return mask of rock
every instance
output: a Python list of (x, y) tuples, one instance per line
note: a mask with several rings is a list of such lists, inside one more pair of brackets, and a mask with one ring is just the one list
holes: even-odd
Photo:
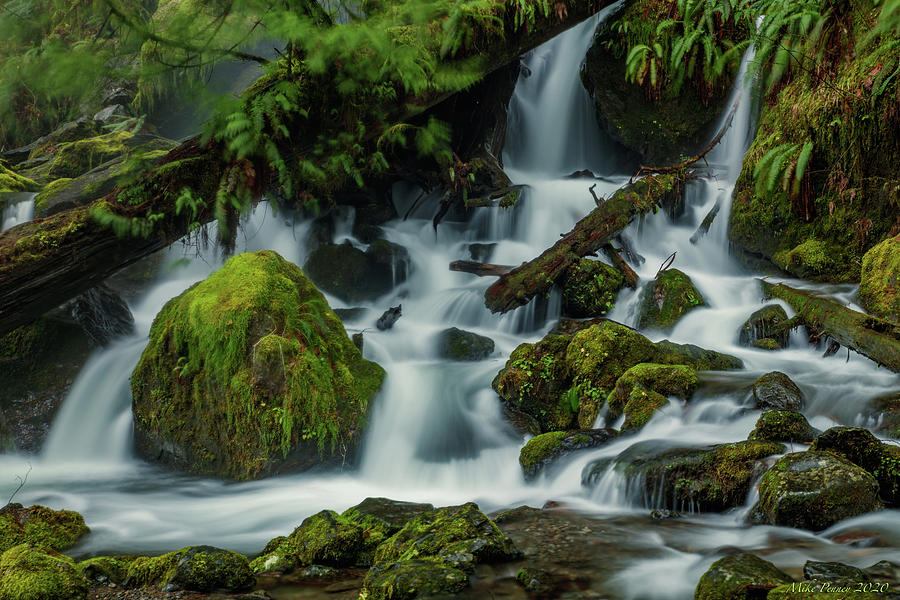
[(546, 571), (532, 568), (522, 568), (517, 571), (515, 575), (516, 583), (523, 587), (527, 593), (540, 597), (544, 597), (550, 594), (554, 588), (554, 579), (552, 575)]
[(739, 344), (745, 346), (755, 346), (760, 347), (758, 343), (767, 340), (774, 342), (775, 348), (771, 343), (765, 342), (764, 349), (774, 349), (787, 348), (790, 334), (788, 329), (779, 326), (784, 324), (788, 319), (787, 313), (781, 305), (772, 304), (763, 307), (751, 314), (741, 327), (739, 334)]
[(163, 591), (185, 590), (201, 592), (221, 591), (226, 592), (241, 592), (251, 590), (256, 584), (256, 579), (245, 556), (238, 553), (210, 546), (192, 546), (157, 557), (138, 557), (129, 564), (125, 582), (126, 587), (144, 587), (156, 584)]
[(834, 562), (827, 562), (807, 561), (802, 569), (805, 580), (831, 581), (842, 580), (847, 580), (861, 582), (869, 581), (869, 576), (861, 569), (840, 563)]
[(896, 439), (900, 439), (900, 392), (899, 392), (876, 398), (868, 402), (864, 413), (875, 421), (874, 430), (885, 435)]
[(697, 307), (706, 305), (705, 301), (688, 276), (677, 269), (668, 269), (659, 273), (654, 281), (648, 284), (643, 292), (639, 309), (638, 324), (640, 328), (665, 329), (670, 329), (686, 314)]
[(678, 447), (663, 440), (646, 440), (633, 445), (613, 459), (601, 459), (588, 464), (582, 474), (582, 484), (589, 487), (595, 485), (611, 466), (626, 478), (626, 493), (639, 497), (639, 502), (648, 508), (665, 508), (677, 511), (721, 511), (744, 504), (752, 483), (764, 466), (761, 461), (767, 457), (785, 451), (784, 445), (770, 442), (750, 441), (702, 447)]
[(443, 358), (458, 361), (479, 361), (491, 355), (494, 350), (494, 341), (488, 337), (451, 327), (439, 333), (437, 340), (438, 355)]
[(389, 307), (379, 318), (376, 323), (377, 329), (382, 331), (391, 329), (396, 322), (402, 315), (402, 304), (395, 307)]
[(763, 590), (772, 589), (780, 585), (792, 583), (794, 580), (771, 563), (749, 553), (741, 553), (727, 556), (713, 563), (701, 578), (694, 592), (694, 600), (754, 600), (765, 597)]
[(859, 299), (862, 306), (869, 312), (885, 319), (900, 323), (900, 234), (891, 238), (888, 238), (871, 248), (863, 257), (859, 290)]
[(363, 528), (363, 541), (364, 547), (359, 558), (359, 562), (364, 565), (371, 565), (375, 550), (380, 543), (396, 533), (405, 526), (408, 521), (423, 514), (434, 510), (433, 505), (429, 504), (403, 502), (382, 498), (366, 498), (363, 502), (346, 510), (341, 517)]
[(83, 576), (89, 581), (93, 583), (105, 585), (112, 583), (116, 585), (123, 585), (127, 577), (128, 566), (136, 558), (133, 556), (113, 557), (103, 556), (95, 557), (79, 562), (76, 566)]
[(416, 598), (426, 598), (443, 594), (452, 594), (462, 591), (468, 584), (468, 576), (461, 570), (448, 565), (435, 558), (425, 558), (383, 563), (379, 563), (370, 568), (365, 578), (361, 597), (371, 600), (406, 600)]
[(882, 505), (878, 497), (878, 483), (870, 474), (852, 463), (829, 453), (811, 450), (806, 452), (789, 454), (781, 458), (763, 475), (760, 485), (760, 499), (751, 511), (749, 519), (754, 524), (772, 524), (820, 531), (844, 519), (880, 509)]
[(87, 597), (88, 583), (80, 573), (71, 559), (50, 549), (43, 549), (30, 544), (20, 544), (4, 551), (0, 559), (0, 600), (82, 600)]
[(832, 427), (820, 435), (812, 445), (809, 450), (824, 451), (846, 459), (869, 472), (879, 482), (879, 493), (884, 502), (890, 506), (900, 506), (900, 447), (882, 442), (864, 428), (856, 427)]
[(753, 396), (755, 403), (755, 408), (763, 410), (786, 410), (797, 411), (802, 410), (805, 404), (805, 396), (799, 388), (785, 373), (774, 371), (761, 376), (753, 383)]
[(644, 426), (650, 419), (656, 410), (668, 403), (668, 396), (674, 396), (684, 399), (691, 397), (699, 381), (695, 372), (692, 368), (682, 365), (664, 365), (649, 363), (641, 363), (630, 368), (617, 380), (616, 385), (608, 399), (607, 424), (612, 424), (624, 413), (626, 418), (621, 431), (637, 430)]
[(756, 348), (769, 351), (774, 351), (782, 349), (783, 347), (779, 342), (774, 339), (770, 338), (763, 338), (753, 342), (751, 345)]
[(0, 553), (25, 542), (47, 550), (62, 551), (74, 546), (79, 539), (90, 532), (81, 515), (75, 511), (63, 510), (54, 510), (38, 505), (33, 505), (27, 508), (18, 503), (10, 503), (0, 509)]
[(275, 538), (268, 543), (262, 554), (251, 562), (251, 569), (257, 573), (275, 571), (289, 571), (298, 567), (316, 564), (338, 567), (348, 567), (357, 564), (364, 549), (364, 527), (332, 511), (325, 510), (307, 518), (287, 537)]
[(598, 447), (606, 443), (617, 435), (617, 431), (610, 429), (585, 430), (549, 432), (534, 437), (526, 443), (520, 452), (519, 461), (527, 481), (533, 479), (540, 473), (563, 457), (579, 451)]
[(560, 284), (562, 291), (562, 305), (563, 313), (571, 317), (579, 318), (603, 316), (613, 308), (619, 291), (624, 283), (624, 278), (620, 271), (611, 266), (599, 261), (582, 258), (573, 264), (566, 272), (561, 279)]
[(129, 335), (134, 332), (134, 318), (126, 302), (114, 291), (103, 283), (78, 296), (65, 305), (74, 319), (95, 345), (100, 346), (105, 346), (118, 337)]
[[(0, 194), (19, 192), (35, 191), (39, 187), (37, 183), (28, 178), (21, 175), (9, 169), (0, 161)], [(2, 213), (3, 204), (0, 202), (0, 213)]]
[(96, 135), (101, 131), (100, 124), (90, 118), (84, 117), (77, 120), (65, 123), (52, 132), (35, 140), (27, 145), (0, 153), (0, 157), (12, 164), (18, 165), (27, 159), (31, 158), (33, 154), (42, 154), (42, 149), (60, 144), (90, 137)]
[(220, 270), (167, 303), (153, 322), (149, 343), (131, 377), (135, 426), (135, 441), (139, 456), (183, 470), (244, 480), (345, 459), (359, 444), (370, 404), (384, 379), (384, 369), (363, 358), (320, 293), (298, 268), (269, 250), (233, 256)]
[(812, 442), (820, 432), (813, 428), (801, 413), (788, 410), (771, 410), (763, 413), (759, 418), (754, 429), (750, 434), (748, 439), (787, 442)]
[(472, 243), (467, 245), (467, 251), (471, 260), (478, 262), (489, 262), (492, 255), (497, 245), (496, 243)]
[(340, 245), (332, 244), (324, 244), (311, 253), (304, 264), (303, 270), (320, 289), (346, 302), (372, 301), (382, 296), (406, 279), (410, 263), (408, 253), (404, 247), (381, 240), (377, 240), (371, 244), (365, 252), (355, 247), (348, 241)]
[(94, 120), (102, 124), (115, 124), (120, 122), (130, 116), (128, 112), (124, 106), (120, 104), (112, 104), (105, 107), (92, 116)]

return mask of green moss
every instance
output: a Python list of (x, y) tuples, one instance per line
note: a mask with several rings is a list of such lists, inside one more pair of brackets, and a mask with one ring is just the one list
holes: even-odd
[(0, 600), (81, 600), (86, 597), (88, 583), (81, 575), (70, 558), (48, 549), (40, 549), (30, 544), (21, 544), (6, 550), (0, 557)]
[(834, 268), (831, 248), (824, 242), (816, 239), (810, 238), (788, 251), (784, 250), (775, 253), (773, 257), (775, 264), (785, 270), (803, 277), (814, 278), (820, 277)]
[(247, 591), (253, 588), (256, 582), (247, 560), (242, 554), (209, 546), (192, 546), (157, 557), (140, 557), (131, 561), (127, 568), (126, 583), (127, 587), (142, 587), (156, 585), (162, 588), (188, 590), (202, 592), (222, 591), (233, 592)]
[(762, 414), (757, 421), (755, 429), (749, 435), (750, 440), (763, 440), (787, 442), (812, 442), (815, 437), (816, 432), (801, 413), (789, 410), (770, 410)]
[(365, 360), (347, 336), (341, 322), (312, 283), (297, 268), (272, 251), (263, 251), (235, 256), (220, 270), (167, 303), (153, 323), (149, 343), (132, 376), (136, 433), (148, 449), (176, 445), (183, 454), (171, 458), (176, 465), (200, 473), (212, 473), (242, 479), (256, 478), (283, 466), (307, 467), (326, 458), (343, 456), (359, 443), (370, 403), (380, 387), (385, 372), (375, 363)]
[(35, 197), (34, 201), (35, 203), (34, 210), (36, 214), (42, 213), (47, 207), (49, 200), (53, 197), (63, 192), (72, 186), (74, 179), (69, 177), (64, 177), (52, 181), (43, 187), (39, 193)]
[(699, 381), (693, 368), (682, 365), (664, 365), (649, 363), (642, 363), (629, 368), (617, 381), (615, 387), (609, 397), (607, 422), (613, 422), (624, 413), (627, 418), (622, 430), (638, 429), (646, 423), (657, 409), (668, 403), (667, 396), (676, 396), (683, 399), (690, 398)]
[(620, 271), (611, 266), (601, 262), (582, 258), (576, 262), (568, 269), (561, 282), (563, 309), (564, 313), (572, 317), (592, 317), (604, 315), (614, 307), (617, 295), (624, 282), (624, 278)]
[(772, 304), (763, 307), (751, 314), (741, 327), (739, 334), (739, 344), (744, 345), (749, 345), (768, 350), (776, 350), (787, 346), (790, 332), (787, 326), (789, 320), (786, 312), (782, 306), (777, 304)]
[(61, 551), (72, 547), (79, 539), (90, 531), (81, 515), (76, 512), (64, 510), (56, 511), (36, 504), (26, 509), (19, 503), (11, 503), (0, 509), (0, 552), (26, 542), (50, 550)]
[(792, 578), (778, 569), (771, 563), (751, 554), (741, 553), (727, 556), (715, 561), (699, 581), (694, 593), (694, 600), (751, 600), (764, 597), (759, 594), (760, 589), (771, 588), (792, 582)]
[(654, 282), (648, 285), (644, 291), (640, 306), (638, 324), (642, 328), (670, 329), (686, 314), (697, 307), (706, 305), (705, 301), (688, 276), (677, 269), (668, 269), (659, 273)]
[(519, 462), (523, 469), (527, 471), (532, 469), (543, 462), (547, 457), (557, 452), (561, 446), (560, 442), (567, 436), (567, 433), (562, 431), (555, 431), (542, 434), (531, 438), (520, 451)]
[(132, 556), (98, 556), (80, 562), (76, 565), (79, 571), (88, 581), (103, 584), (113, 583), (117, 585), (123, 585), (127, 577), (128, 567), (133, 560), (140, 557)]
[(876, 478), (879, 484), (879, 494), (890, 507), (900, 505), (900, 446), (882, 442), (866, 429), (859, 427), (831, 427), (815, 440), (810, 449), (828, 452), (845, 459), (864, 469)]
[(862, 305), (869, 312), (886, 319), (900, 322), (900, 235), (886, 239), (873, 247), (863, 256), (859, 292), (859, 298)]
[(772, 351), (779, 350), (783, 347), (775, 340), (771, 338), (763, 338), (758, 340), (757, 340), (752, 343), (753, 347), (759, 348), (759, 349)]
[(40, 146), (31, 152), (30, 158), (34, 159), (42, 156), (51, 155), (50, 160), (36, 169), (34, 173), (36, 178), (47, 179), (74, 178), (88, 171), (113, 158), (126, 154), (128, 150), (127, 141), (134, 137), (132, 133), (125, 131), (120, 131), (73, 141), (50, 145)]
[[(250, 563), (254, 572), (287, 571), (303, 566), (318, 564), (340, 567), (347, 567), (357, 564), (364, 549), (364, 527), (337, 513), (326, 510), (306, 518), (288, 537), (277, 538), (269, 542), (261, 555)], [(383, 539), (386, 531), (380, 527), (370, 532)]]
[(366, 566), (371, 565), (374, 559), (374, 554), (379, 544), (402, 529), (409, 520), (422, 514), (434, 510), (433, 505), (429, 504), (402, 502), (383, 498), (366, 498), (363, 502), (346, 510), (340, 517), (363, 529), (363, 547), (359, 554), (357, 563)]
[(468, 585), (468, 575), (463, 571), (434, 558), (426, 558), (376, 564), (367, 572), (359, 598), (363, 600), (410, 600), (414, 598), (423, 598), (458, 593)]
[(17, 173), (9, 169), (0, 161), (0, 194), (4, 193), (13, 192), (33, 191), (38, 188), (37, 184), (32, 180)]

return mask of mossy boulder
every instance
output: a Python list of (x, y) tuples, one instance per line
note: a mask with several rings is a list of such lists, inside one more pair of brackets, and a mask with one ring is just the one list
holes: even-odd
[(871, 248), (863, 257), (859, 290), (859, 300), (863, 307), (871, 313), (886, 319), (900, 322), (900, 235), (887, 239)]
[(755, 427), (748, 436), (750, 440), (762, 440), (786, 442), (812, 442), (820, 432), (813, 428), (801, 413), (789, 410), (771, 410), (763, 413), (759, 418)]
[(865, 410), (865, 414), (875, 421), (874, 430), (885, 435), (896, 439), (900, 439), (900, 392), (894, 393), (872, 399), (867, 404)]
[(788, 410), (799, 411), (805, 406), (805, 396), (798, 386), (784, 373), (777, 371), (773, 371), (758, 378), (753, 385), (753, 397), (756, 408), (764, 410)]
[(90, 582), (105, 585), (110, 584), (123, 585), (127, 578), (128, 568), (132, 561), (141, 557), (133, 556), (98, 556), (79, 562), (76, 566), (83, 576)]
[(749, 441), (701, 447), (679, 447), (663, 440), (647, 440), (633, 445), (613, 459), (601, 459), (588, 464), (582, 474), (582, 484), (589, 487), (595, 485), (611, 467), (626, 478), (626, 492), (640, 497), (640, 503), (649, 508), (664, 508), (675, 510), (723, 511), (744, 503), (753, 481), (764, 466), (763, 459), (786, 450), (782, 444), (762, 441)]
[(789, 454), (779, 459), (762, 477), (759, 488), (760, 498), (749, 514), (749, 520), (756, 524), (771, 524), (820, 531), (842, 520), (882, 508), (878, 495), (878, 483), (873, 476), (849, 461), (827, 452), (811, 451)]
[(24, 543), (28, 543), (44, 549), (59, 551), (65, 550), (75, 545), (81, 537), (90, 532), (81, 515), (75, 511), (65, 510), (54, 510), (38, 505), (33, 505), (27, 508), (18, 503), (10, 503), (0, 509), (0, 552)]
[(384, 378), (383, 368), (363, 358), (320, 293), (298, 268), (270, 250), (233, 256), (220, 270), (167, 303), (153, 322), (149, 343), (131, 377), (136, 445), (140, 456), (187, 471), (246, 480), (288, 470), (300, 470), (347, 457), (359, 445), (370, 405)]
[(593, 429), (591, 430), (580, 430), (565, 432), (561, 431), (544, 433), (531, 438), (520, 451), (519, 462), (523, 470), (526, 480), (534, 479), (540, 473), (563, 457), (579, 451), (595, 448), (605, 444), (616, 436), (617, 432), (611, 429)]
[(636, 331), (612, 321), (602, 320), (585, 328), (573, 327), (567, 330), (575, 333), (550, 333), (537, 343), (521, 345), (514, 350), (505, 366), (494, 379), (492, 385), (509, 409), (525, 414), (534, 419), (542, 433), (592, 427), (608, 395), (614, 389), (619, 378), (630, 368), (641, 363), (654, 363), (668, 365), (685, 365), (697, 370), (724, 370), (742, 368), (742, 362), (735, 357), (689, 345), (681, 345), (666, 341), (654, 343)]
[(577, 318), (594, 317), (604, 315), (614, 307), (617, 295), (624, 282), (624, 278), (620, 271), (611, 266), (599, 261), (582, 258), (575, 262), (566, 272), (561, 279), (560, 284), (562, 292), (562, 309), (564, 314)]
[(696, 308), (707, 304), (689, 277), (678, 269), (668, 269), (659, 273), (654, 281), (648, 284), (643, 292), (639, 309), (638, 324), (640, 328), (661, 329), (670, 329), (686, 314)]
[(457, 361), (478, 361), (488, 357), (494, 350), (494, 341), (490, 338), (471, 332), (462, 330), (455, 327), (451, 327), (440, 332), (437, 338), (437, 349), (439, 357)]
[(617, 380), (616, 385), (608, 399), (607, 423), (611, 424), (624, 414), (625, 418), (621, 431), (638, 430), (646, 424), (658, 408), (668, 404), (668, 396), (674, 396), (685, 400), (691, 397), (699, 381), (693, 368), (683, 365), (665, 365), (650, 363), (641, 363), (630, 368)]
[(363, 549), (359, 556), (358, 563), (367, 566), (371, 564), (377, 547), (381, 542), (390, 537), (402, 529), (409, 520), (434, 509), (432, 504), (403, 502), (382, 498), (366, 498), (363, 502), (346, 510), (340, 517), (363, 528)]
[(360, 598), (367, 600), (410, 600), (414, 598), (425, 598), (453, 594), (462, 591), (469, 583), (468, 575), (463, 571), (434, 558), (426, 558), (378, 563), (370, 568), (365, 577)]
[[(787, 348), (790, 334), (790, 330), (783, 326), (788, 320), (787, 313), (781, 305), (773, 304), (764, 307), (751, 314), (741, 327), (739, 334), (739, 344), (745, 346), (758, 346), (759, 341), (770, 340), (776, 345), (774, 349)], [(764, 342), (765, 346), (772, 345)]]
[(50, 549), (44, 549), (32, 544), (20, 544), (4, 551), (0, 559), (0, 600), (81, 600), (87, 597), (88, 583), (78, 570), (73, 560)]
[(339, 567), (348, 567), (357, 563), (364, 544), (364, 527), (330, 510), (324, 510), (307, 518), (288, 536), (273, 539), (269, 542), (261, 555), (252, 561), (251, 566), (255, 572), (278, 571), (289, 571), (301, 566), (316, 564)]
[(870, 578), (866, 572), (859, 568), (841, 563), (832, 562), (808, 561), (804, 564), (803, 571), (805, 580), (833, 581), (842, 580), (855, 580), (859, 582), (868, 582)]
[[(856, 583), (849, 581), (832, 583), (813, 580), (778, 586), (770, 591), (765, 600), (883, 600), (892, 596), (876, 592), (864, 592)], [(881, 586), (872, 586), (879, 590)]]
[(157, 557), (140, 557), (133, 560), (128, 566), (125, 583), (126, 587), (143, 587), (155, 585), (166, 591), (183, 590), (202, 592), (222, 591), (227, 592), (240, 592), (252, 590), (256, 583), (256, 579), (245, 556), (238, 553), (210, 546), (192, 546)]
[(311, 253), (304, 264), (304, 270), (311, 280), (322, 290), (346, 302), (355, 302), (372, 301), (389, 292), (396, 285), (405, 281), (410, 263), (408, 253), (404, 247), (382, 240), (378, 240), (369, 245), (366, 251), (357, 248), (348, 241), (342, 244), (324, 244)]
[(846, 459), (864, 469), (878, 480), (880, 496), (888, 506), (900, 506), (900, 447), (882, 442), (866, 429), (859, 427), (832, 427), (820, 435), (811, 446), (811, 450), (825, 451)]
[(794, 580), (771, 563), (752, 554), (746, 553), (728, 555), (714, 562), (701, 578), (694, 592), (694, 600), (753, 600), (764, 598), (766, 589), (772, 589), (780, 585), (792, 583)]
[[(34, 191), (38, 189), (38, 184), (30, 179), (6, 167), (4, 163), (0, 161), (0, 194), (16, 192), (21, 192)], [(0, 213), (4, 207), (3, 199), (0, 199)]]

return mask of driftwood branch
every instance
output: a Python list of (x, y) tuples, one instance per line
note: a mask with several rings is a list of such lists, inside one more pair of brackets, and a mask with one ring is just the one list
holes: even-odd
[(603, 248), (604, 251), (610, 259), (615, 267), (621, 271), (624, 277), (625, 285), (632, 289), (636, 289), (639, 281), (639, 278), (637, 274), (627, 263), (621, 256), (617, 250), (610, 244), (606, 244)]
[(470, 273), (479, 276), (500, 276), (514, 269), (509, 265), (502, 265), (463, 260), (458, 260), (450, 263), (449, 268), (450, 271)]

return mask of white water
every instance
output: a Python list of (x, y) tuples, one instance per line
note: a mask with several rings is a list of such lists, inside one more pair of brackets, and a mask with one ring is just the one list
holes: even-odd
[[(594, 206), (588, 188), (595, 180), (560, 178), (582, 168), (605, 176), (594, 191), (606, 197), (629, 178), (620, 152), (597, 130), (590, 101), (579, 82), (577, 70), (597, 21), (593, 19), (545, 44), (525, 58), (533, 74), (520, 80), (513, 98), (505, 164), (514, 182), (528, 184), (516, 210), (477, 209), (469, 224), (444, 223), (434, 235), (430, 220), (435, 206), (422, 207), (411, 219), (386, 226), (387, 239), (407, 247), (414, 262), (409, 280), (368, 308), (367, 314), (346, 325), (350, 332), (365, 329), (366, 356), (381, 363), (389, 373), (375, 405), (359, 469), (332, 475), (293, 475), (240, 484), (176, 475), (132, 457), (128, 378), (144, 345), (153, 318), (165, 302), (221, 265), (214, 252), (187, 251), (191, 265), (161, 272), (158, 283), (134, 307), (137, 334), (95, 355), (86, 365), (59, 414), (41, 457), (0, 456), (0, 480), (10, 485), (32, 465), (28, 483), (15, 500), (81, 511), (94, 532), (75, 550), (80, 553), (165, 551), (191, 544), (209, 543), (250, 553), (258, 552), (269, 538), (287, 533), (308, 515), (324, 508), (341, 510), (371, 495), (444, 504), (475, 500), (486, 510), (527, 503), (538, 507), (551, 498), (592, 513), (646, 512), (642, 490), (629, 490), (613, 471), (589, 490), (581, 486), (582, 467), (598, 457), (612, 457), (637, 442), (661, 438), (694, 446), (745, 439), (759, 414), (742, 408), (749, 385), (757, 375), (776, 368), (789, 374), (808, 396), (807, 414), (815, 427), (854, 422), (867, 399), (900, 387), (898, 377), (855, 355), (826, 358), (800, 344), (775, 354), (736, 346), (740, 323), (762, 304), (758, 283), (727, 256), (726, 227), (730, 196), (751, 131), (748, 90), (740, 89), (741, 103), (730, 131), (710, 157), (711, 177), (691, 184), (687, 214), (674, 226), (662, 212), (630, 227), (627, 233), (647, 260), (637, 271), (646, 282), (670, 253), (677, 250), (675, 266), (689, 274), (710, 304), (689, 314), (667, 337), (740, 356), (747, 366), (744, 372), (716, 375), (687, 406), (669, 405), (636, 435), (579, 456), (532, 484), (524, 483), (516, 458), (524, 440), (506, 424), (490, 382), (516, 344), (540, 338), (559, 311), (555, 296), (541, 309), (533, 304), (500, 318), (483, 308), (483, 293), (490, 281), (447, 270), (449, 261), (467, 257), (468, 243), (497, 243), (489, 262), (515, 265), (540, 253)], [(837, 525), (836, 530), (879, 530), (889, 546), (856, 557), (823, 535), (778, 528), (740, 526), (745, 508), (729, 514), (696, 516), (676, 532), (635, 529), (635, 535), (665, 552), (633, 564), (613, 583), (622, 598), (690, 598), (694, 584), (722, 546), (778, 550), (767, 558), (782, 566), (796, 566), (809, 558), (871, 563), (882, 558), (898, 559), (898, 511), (875, 513)], [(307, 223), (292, 227), (261, 204), (245, 224), (238, 251), (271, 248), (297, 264), (304, 264)], [(480, 363), (456, 365), (435, 358), (435, 334), (452, 325), (492, 337), (497, 347), (493, 357)], [(695, 246), (688, 241), (700, 220), (718, 199), (723, 207), (710, 232)], [(392, 330), (380, 333), (371, 326), (385, 307), (403, 301), (403, 315)], [(637, 293), (622, 292), (612, 318), (633, 323)], [(418, 194), (397, 187), (397, 204), (409, 203)], [(340, 237), (352, 239), (350, 214), (337, 228)], [(185, 254), (178, 246), (169, 251), (170, 264)], [(651, 577), (664, 577), (667, 585), (650, 585)], [(333, 307), (345, 305), (329, 297)]]
[(24, 223), (33, 219), (34, 207), (34, 197), (37, 195), (33, 193), (11, 193), (6, 195), (9, 203), (0, 213), (0, 232), (5, 231), (17, 225)]

